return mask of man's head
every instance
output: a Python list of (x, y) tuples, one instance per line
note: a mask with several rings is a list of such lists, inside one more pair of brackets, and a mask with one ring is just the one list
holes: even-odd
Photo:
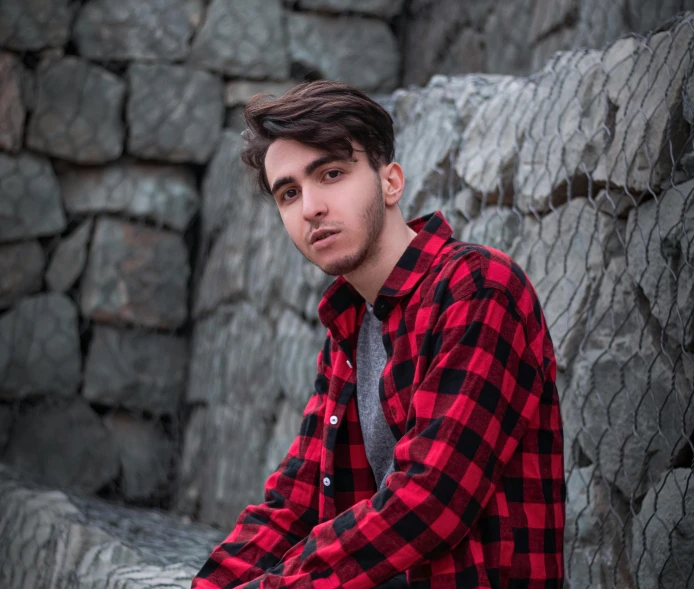
[(394, 137), (392, 119), (384, 109), (357, 89), (337, 82), (319, 81), (300, 84), (278, 99), (260, 95), (250, 99), (245, 112), (248, 129), (245, 135), (247, 143), (242, 159), (257, 171), (260, 188), (275, 200), (286, 229), (297, 247), (308, 259), (331, 275), (348, 274), (379, 256), (382, 232), (390, 210), (396, 208), (404, 185), (401, 167), (394, 161)]

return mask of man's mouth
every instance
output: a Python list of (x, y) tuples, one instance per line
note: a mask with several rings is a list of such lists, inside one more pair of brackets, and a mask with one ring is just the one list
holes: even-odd
[(339, 232), (338, 231), (332, 230), (323, 229), (321, 230), (317, 230), (312, 233), (310, 238), (310, 242), (312, 245), (325, 239)]

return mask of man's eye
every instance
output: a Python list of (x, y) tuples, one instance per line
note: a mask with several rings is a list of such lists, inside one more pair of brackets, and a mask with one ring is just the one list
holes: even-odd
[(294, 189), (289, 189), (283, 193), (281, 197), (283, 201), (289, 200), (295, 197), (297, 193), (298, 192)]
[(325, 177), (329, 179), (335, 179), (341, 175), (343, 173), (339, 170), (330, 170), (326, 172)]

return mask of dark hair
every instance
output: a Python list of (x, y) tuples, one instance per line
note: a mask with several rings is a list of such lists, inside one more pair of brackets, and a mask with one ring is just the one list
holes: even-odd
[(359, 90), (343, 83), (332, 81), (320, 80), (301, 83), (279, 98), (264, 94), (255, 95), (247, 103), (244, 114), (248, 129), (244, 133), (246, 146), (241, 155), (243, 161), (257, 171), (259, 187), (267, 194), (271, 193), (264, 167), (265, 156), (270, 145), (276, 138), (291, 139), (334, 155), (349, 158), (353, 156), (352, 140), (357, 141), (364, 149), (370, 165), (376, 172), (380, 166), (392, 162), (394, 157), (394, 135), (392, 118), (386, 110)]

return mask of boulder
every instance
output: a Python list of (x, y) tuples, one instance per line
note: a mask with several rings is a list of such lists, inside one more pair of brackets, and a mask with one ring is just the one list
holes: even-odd
[(126, 116), (129, 131), (127, 146), (128, 153), (142, 158), (173, 162), (205, 163), (213, 153), (222, 128), (224, 110), (222, 81), (211, 74), (185, 66), (134, 64), (127, 70), (130, 91), (127, 103)]
[(577, 3), (573, 0), (539, 0), (535, 3), (532, 17), (532, 21), (529, 33), (529, 41), (532, 45), (544, 37), (562, 27), (576, 18)]
[(41, 289), (43, 281), (43, 271), (45, 263), (45, 257), (42, 249), (38, 241), (33, 240), (14, 244), (0, 245), (0, 309), (11, 306), (25, 295), (35, 293)]
[(227, 83), (225, 93), (225, 106), (231, 108), (245, 105), (251, 97), (257, 94), (269, 94), (277, 97), (281, 96), (298, 83), (292, 80), (276, 82), (266, 81), (234, 80)]
[(0, 45), (16, 51), (37, 51), (47, 47), (63, 47), (69, 39), (71, 25), (77, 5), (70, 0), (34, 0), (30, 3), (7, 1), (0, 3)]
[(116, 412), (107, 416), (104, 421), (117, 447), (121, 468), (120, 492), (126, 501), (150, 501), (166, 495), (173, 458), (173, 444), (156, 424), (138, 419), (124, 412)]
[(576, 34), (575, 28), (561, 28), (550, 34), (538, 42), (532, 49), (530, 53), (530, 72), (537, 72), (542, 70), (553, 57), (558, 57), (558, 53), (568, 52), (575, 47), (574, 41)]
[(482, 209), (480, 216), (463, 227), (460, 237), (462, 241), (481, 244), (509, 253), (516, 240), (522, 232), (524, 217), (516, 210), (505, 207), (498, 208), (492, 207)]
[(124, 81), (113, 73), (75, 57), (66, 57), (57, 61), (41, 64), (37, 73), (38, 98), (35, 110), (29, 122), (26, 141), (29, 147), (52, 156), (82, 164), (97, 164), (115, 160), (122, 154), (125, 135), (125, 129), (122, 119), (122, 111), (126, 88)]
[(187, 371), (188, 349), (186, 340), (175, 336), (144, 331), (127, 330), (96, 325), (86, 360), (83, 395), (88, 401), (112, 407), (122, 407), (138, 412), (148, 412), (155, 416), (175, 414), (185, 391)]
[(694, 180), (669, 189), (656, 200), (651, 200), (630, 211), (627, 223), (626, 238), (628, 271), (647, 299), (652, 312), (675, 345), (683, 344), (689, 350), (694, 343), (694, 300), (691, 295), (694, 285)]
[(112, 437), (105, 428), (100, 418), (82, 399), (77, 397), (63, 403), (47, 402), (24, 408), (15, 419), (9, 442), (1, 456), (0, 461), (24, 472), (30, 473), (43, 483), (61, 488), (72, 488), (94, 493), (115, 479), (118, 473), (118, 457)]
[(205, 68), (231, 76), (259, 79), (267, 78), (281, 80), (289, 77), (289, 62), (286, 50), (285, 33), (281, 0), (266, 0), (261, 4), (251, 0), (213, 0), (208, 8), (206, 21), (194, 40), (191, 53), (191, 62)]
[(188, 589), (192, 578), (204, 563), (215, 545), (223, 540), (224, 534), (207, 526), (184, 524), (179, 519), (163, 513), (109, 504), (102, 500), (50, 489), (22, 479), (8, 467), (0, 467), (0, 560), (0, 582), (6, 589), (24, 589), (28, 587), (68, 587), (76, 589), (116, 589), (175, 588)]
[(404, 0), (299, 0), (298, 6), (303, 9), (322, 12), (337, 13), (353, 12), (366, 14), (386, 19), (389, 19), (400, 14), (403, 8)]
[(615, 0), (609, 3), (602, 2), (602, 0), (582, 0), (578, 5), (578, 22), (575, 33), (574, 47), (588, 47), (597, 49), (602, 48), (606, 44), (629, 32), (631, 28), (628, 20), (626, 7), (632, 0)]
[(339, 80), (358, 87), (364, 91), (377, 92), (392, 91), (398, 84), (400, 58), (396, 39), (386, 23), (377, 20), (358, 17), (333, 17), (307, 13), (292, 12), (288, 13), (289, 51), (292, 63), (306, 71), (322, 78)]
[(645, 34), (662, 26), (671, 17), (681, 11), (689, 11), (694, 10), (694, 2), (691, 0), (663, 0), (660, 2), (654, 3), (647, 0), (627, 0), (625, 8), (625, 15), (633, 31)]
[(54, 291), (65, 292), (72, 288), (83, 272), (86, 263), (89, 244), (93, 227), (93, 219), (87, 219), (78, 226), (72, 233), (61, 240), (51, 258), (46, 274), (46, 282), (49, 288)]
[(604, 52), (603, 67), (607, 75), (606, 92), (609, 99), (616, 107), (613, 137), (607, 150), (600, 158), (593, 175), (594, 181), (624, 188), (637, 193), (647, 190), (655, 192), (669, 180), (673, 164), (671, 153), (678, 153), (687, 139), (682, 112), (682, 96), (684, 79), (690, 69), (691, 59), (689, 48), (694, 36), (693, 15), (688, 15), (667, 31), (655, 34), (642, 41), (630, 38), (617, 41)]
[(586, 194), (589, 175), (595, 168), (610, 141), (609, 122), (610, 106), (603, 90), (606, 80), (602, 65), (600, 52), (583, 50), (555, 56), (542, 72), (528, 124), (524, 134), (514, 184), (516, 191), (515, 205), (523, 212), (545, 213), (565, 202), (568, 197)]
[(21, 149), (24, 131), (25, 109), (22, 96), (23, 67), (19, 59), (9, 52), (0, 52), (0, 79), (3, 83), (0, 87), (0, 149), (12, 152), (17, 152)]
[(209, 410), (207, 406), (197, 405), (190, 408), (190, 414), (184, 428), (182, 452), (178, 463), (173, 510), (177, 513), (188, 517), (197, 519), (202, 487), (206, 484), (200, 475), (201, 469), (211, 457), (206, 451), (207, 446), (206, 427)]
[(189, 52), (188, 42), (193, 32), (193, 27), (190, 22), (182, 0), (150, 0), (143, 2), (136, 0), (124, 0), (116, 4), (103, 0), (95, 0), (83, 5), (76, 19), (74, 26), (73, 39), (80, 55), (94, 61), (133, 60), (179, 61), (186, 58)]
[(6, 405), (0, 404), (0, 455), (1, 455), (10, 438), (12, 425), (15, 417), (13, 407), (12, 405)]
[(15, 157), (0, 153), (0, 242), (59, 234), (65, 228), (66, 222), (60, 200), (60, 188), (49, 160), (24, 151)]
[(594, 305), (588, 314), (583, 341), (571, 370), (570, 388), (561, 406), (567, 443), (578, 437), (582, 450), (596, 464), (607, 481), (615, 485), (627, 498), (643, 494), (669, 466), (670, 460), (694, 428), (694, 408), (690, 406), (691, 387), (686, 380), (681, 362), (675, 362), (675, 355), (662, 349), (660, 330), (650, 311), (639, 302), (640, 295), (623, 258), (613, 258), (603, 276)]
[[(482, 28), (485, 41), (485, 67), (484, 71), (519, 76), (525, 76), (533, 71), (531, 64), (532, 52), (521, 49), (528, 47), (528, 33), (532, 24), (535, 0), (516, 0), (502, 4), (493, 4), (496, 8), (490, 14)], [(487, 0), (482, 0), (481, 5), (487, 4)]]
[(265, 459), (264, 478), (265, 480), (275, 471), (286, 456), (289, 449), (294, 440), (299, 434), (302, 421), (302, 410), (298, 410), (289, 402), (285, 400), (281, 402), (280, 406), (277, 412), (277, 419), (271, 434)]
[(71, 300), (62, 294), (52, 293), (35, 295), (23, 299), (13, 308), (0, 318), (0, 397), (14, 399), (40, 395), (75, 396), (81, 380), (81, 356), (77, 310)]
[(130, 217), (146, 219), (182, 232), (188, 228), (199, 206), (195, 175), (188, 167), (126, 162), (121, 162), (102, 168), (69, 168), (59, 175), (65, 208), (69, 213), (76, 214), (113, 213), (126, 215)]
[(437, 69), (437, 73), (450, 75), (471, 74), (476, 74), (486, 71), (485, 66), (485, 53), (486, 41), (484, 35), (476, 30), (471, 28), (464, 28), (457, 36), (450, 46)]
[(154, 229), (141, 225), (104, 218), (97, 220), (85, 274), (81, 282), (81, 310), (83, 315), (93, 320), (111, 323), (122, 323), (166, 329), (179, 328), (187, 320), (187, 285), (190, 272), (187, 249), (181, 236), (172, 232)]
[(633, 519), (632, 535), (634, 542), (631, 560), (635, 578), (640, 589), (657, 589), (661, 587), (676, 589), (684, 589), (692, 586), (693, 566), (691, 556), (694, 549), (694, 495), (691, 491), (692, 483), (692, 470), (688, 468), (679, 468), (668, 472), (649, 490), (644, 499), (640, 511)]
[[(208, 408), (204, 426), (204, 453), (208, 458), (199, 461), (196, 466), (200, 481), (199, 516), (202, 522), (213, 522), (225, 529), (230, 529), (241, 510), (250, 503), (262, 501), (263, 466), (280, 389), (274, 370), (267, 370), (275, 361), (274, 334), (270, 323), (250, 304), (243, 303), (218, 309), (216, 313), (196, 323), (193, 336), (192, 355), (187, 398), (189, 403), (205, 403)], [(243, 447), (243, 453), (229, 453), (228, 448)], [(220, 495), (218, 488), (226, 491)]]

